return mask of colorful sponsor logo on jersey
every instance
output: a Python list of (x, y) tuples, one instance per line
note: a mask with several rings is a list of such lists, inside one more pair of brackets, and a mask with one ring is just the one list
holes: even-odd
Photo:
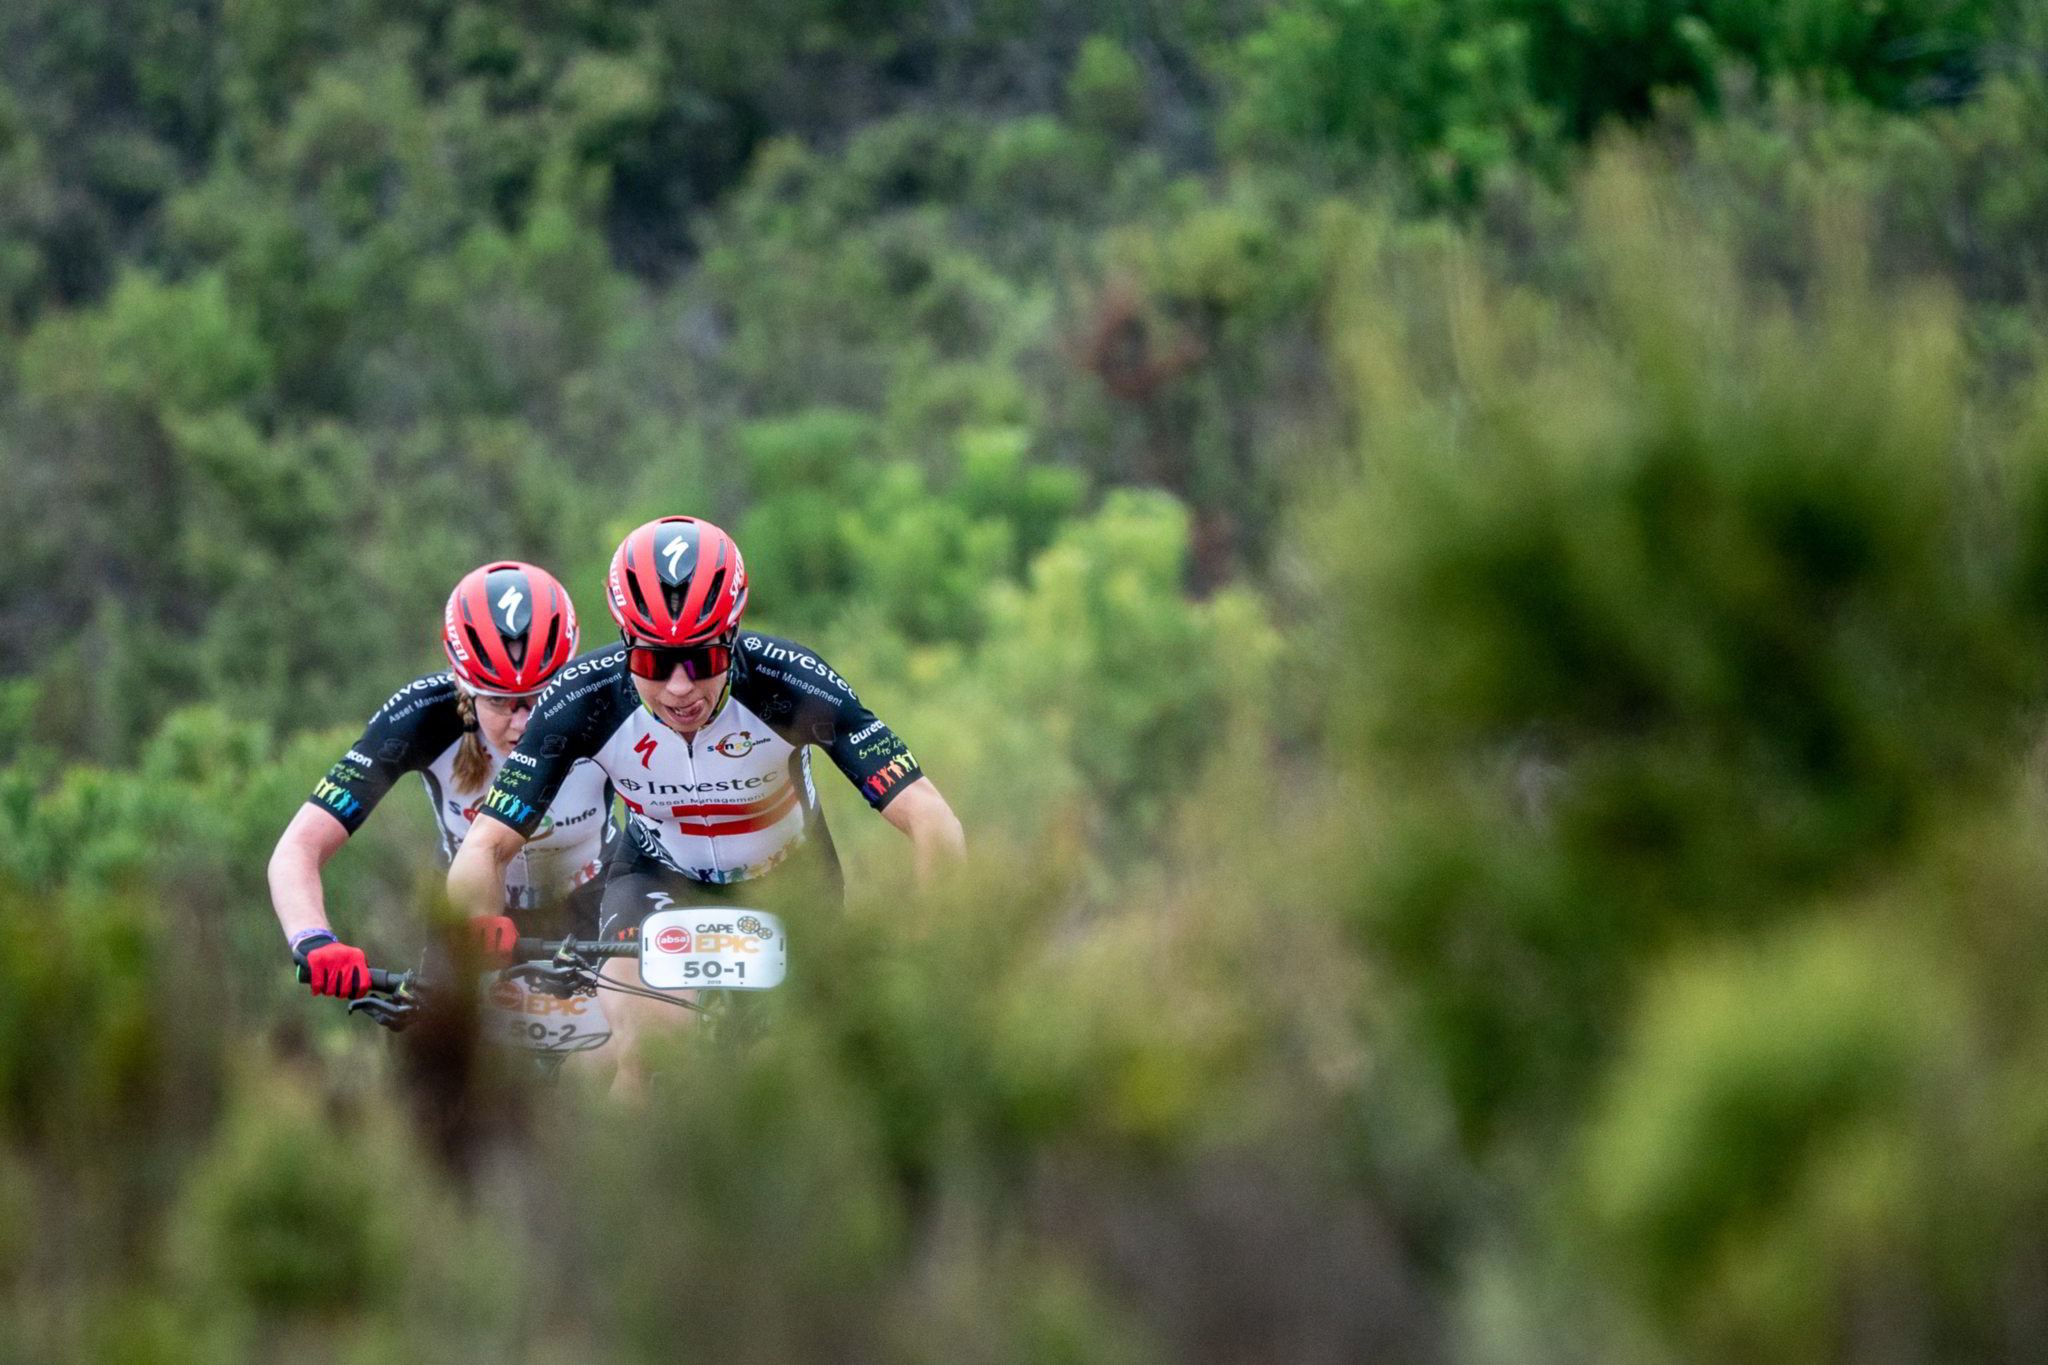
[(741, 731), (721, 738), (715, 745), (711, 746), (713, 751), (725, 757), (735, 759), (746, 756), (755, 748), (758, 742), (748, 731)]
[(312, 798), (345, 818), (353, 817), (363, 809), (361, 801), (331, 780), (323, 779), (317, 783)]
[[(465, 822), (473, 824), (479, 813), (490, 804), (487, 800), (482, 803), (463, 806), (454, 800), (447, 803), (450, 811), (458, 816)], [(538, 841), (546, 838), (556, 826), (556, 822), (551, 814), (544, 814), (532, 834), (528, 836), (531, 841)], [(591, 812), (587, 812), (584, 816), (575, 817), (576, 820), (586, 819)]]
[(494, 789), (487, 795), (482, 808), (515, 824), (521, 824), (532, 818), (537, 812), (531, 804), (501, 790)]
[(642, 736), (633, 746), (633, 752), (640, 755), (643, 768), (650, 768), (652, 759), (657, 747), (657, 740), (652, 734)]
[(915, 760), (910, 753), (906, 750), (864, 781), (863, 786), (873, 800), (877, 800), (889, 794), (916, 772)]

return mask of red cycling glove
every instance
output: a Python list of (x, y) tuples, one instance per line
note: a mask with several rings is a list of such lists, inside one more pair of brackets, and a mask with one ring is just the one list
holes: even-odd
[(295, 955), (306, 967), (311, 992), (353, 999), (366, 993), (370, 983), (369, 970), (364, 953), (359, 949), (342, 943), (329, 936), (314, 936), (300, 942), (294, 949)]
[(472, 941), (479, 952), (487, 957), (508, 960), (514, 955), (519, 934), (515, 921), (508, 916), (475, 916), (468, 921)]

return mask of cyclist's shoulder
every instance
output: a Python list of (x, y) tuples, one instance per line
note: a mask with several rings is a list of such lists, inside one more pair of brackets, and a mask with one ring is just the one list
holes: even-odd
[(580, 654), (565, 664), (542, 692), (536, 704), (535, 724), (555, 725), (584, 720), (622, 709), (629, 711), (636, 701), (624, 666), (625, 647), (617, 642)]
[(366, 722), (361, 736), (329, 774), (329, 781), (346, 784), (365, 782), (379, 769), (387, 774), (424, 769), (460, 738), (463, 728), (454, 681), (448, 673), (442, 672), (416, 679), (394, 692)]
[(623, 678), (625, 645), (616, 641), (582, 652), (565, 663), (549, 682), (542, 695), (558, 694), (565, 689), (571, 690), (605, 677)]
[(855, 701), (851, 685), (813, 648), (795, 641), (755, 631), (743, 631), (738, 640), (732, 686), (737, 696), (756, 697), (792, 696), (835, 705)]
[(412, 680), (392, 693), (373, 715), (371, 724), (387, 727), (409, 724), (416, 726), (430, 722), (444, 712), (453, 716), (459, 693), (452, 674), (445, 670)]

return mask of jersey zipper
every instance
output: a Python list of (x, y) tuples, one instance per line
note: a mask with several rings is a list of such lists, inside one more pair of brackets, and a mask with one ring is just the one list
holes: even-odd
[[(689, 768), (689, 778), (693, 793), (697, 787), (697, 777), (694, 756), (694, 737), (685, 736), (686, 758)], [(711, 871), (723, 871), (716, 839), (708, 832), (704, 837), (711, 859)]]

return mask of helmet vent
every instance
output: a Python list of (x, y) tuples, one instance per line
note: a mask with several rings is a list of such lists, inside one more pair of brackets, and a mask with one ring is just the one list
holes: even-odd
[(481, 634), (474, 625), (470, 624), (465, 626), (474, 666), (479, 672), (487, 672), (490, 668), (489, 661), (490, 655)]
[(562, 633), (562, 618), (558, 615), (551, 619), (541, 654), (543, 660), (554, 658)]

